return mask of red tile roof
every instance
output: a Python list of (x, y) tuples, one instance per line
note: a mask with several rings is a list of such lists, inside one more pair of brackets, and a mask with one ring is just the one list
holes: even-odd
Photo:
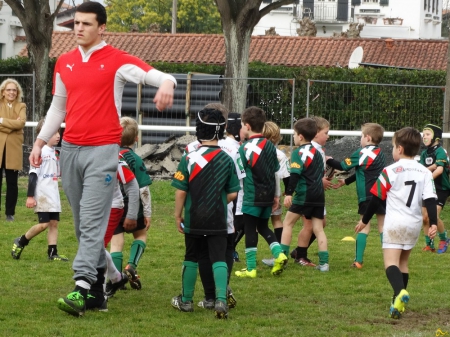
[[(252, 36), (250, 51), (250, 61), (260, 61), (267, 64), (293, 66), (324, 66), (328, 67), (339, 66), (347, 67), (352, 50), (361, 45), (364, 51), (362, 63), (379, 64), (395, 67), (442, 70), (446, 70), (448, 40), (393, 40), (393, 47), (389, 48), (384, 39), (363, 39), (269, 36)], [(135, 33), (104, 33), (104, 39), (107, 43), (136, 56), (148, 62), (162, 61), (174, 63), (198, 63), (224, 65), (225, 61), (225, 52), (224, 39), (222, 35), (197, 34), (157, 34)], [(72, 32), (54, 32), (50, 57), (56, 57), (76, 47)], [(22, 50), (21, 55), (26, 56), (26, 50)]]

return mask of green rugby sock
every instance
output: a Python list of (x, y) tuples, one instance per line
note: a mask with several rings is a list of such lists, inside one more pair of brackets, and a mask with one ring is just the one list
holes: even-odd
[(144, 242), (140, 240), (134, 240), (131, 246), (130, 252), (130, 256), (128, 262), (133, 268), (137, 268), (139, 261), (141, 258), (145, 250), (146, 246), (145, 242)]
[(122, 272), (123, 254), (122, 252), (114, 252), (110, 254), (112, 259), (115, 266), (119, 272)]
[(247, 270), (249, 271), (253, 271), (251, 270), (256, 269), (256, 262), (257, 248), (255, 247), (250, 247), (252, 248), (246, 248), (245, 250), (246, 258)]
[(272, 242), (274, 243), (270, 244), (270, 247), (272, 255), (276, 258), (283, 252), (281, 245), (277, 242)]
[(290, 246), (288, 245), (280, 244), (281, 250), (286, 254), (284, 255), (288, 255), (289, 254)]
[(442, 233), (438, 233), (439, 239), (442, 241), (446, 241), (447, 239), (447, 232), (445, 231)]
[(222, 301), (226, 303), (227, 301), (227, 285), (228, 271), (227, 264), (224, 262), (216, 262), (212, 265), (215, 284), (216, 299)]
[(329, 261), (329, 252), (327, 251), (320, 251), (318, 252), (319, 258), (319, 263), (320, 265), (327, 264)]
[(192, 301), (194, 294), (196, 279), (197, 277), (198, 263), (193, 262), (189, 261), (184, 261), (182, 269), (182, 301), (184, 302), (188, 301)]
[(356, 240), (356, 251), (355, 256), (356, 254), (355, 260), (356, 262), (363, 263), (363, 257), (367, 242), (367, 236), (369, 235), (362, 233), (358, 233)]

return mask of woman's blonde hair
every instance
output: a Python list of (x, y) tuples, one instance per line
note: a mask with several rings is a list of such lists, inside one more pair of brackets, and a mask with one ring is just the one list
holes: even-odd
[(18, 102), (22, 102), (23, 96), (23, 92), (22, 88), (19, 83), (15, 80), (11, 78), (7, 78), (7, 79), (3, 81), (0, 85), (0, 98), (3, 99), (3, 94), (8, 84), (13, 83), (15, 86), (16, 84), (17, 92), (16, 101)]
[(278, 144), (282, 139), (279, 126), (275, 123), (271, 121), (267, 121), (264, 125), (263, 131), (262, 133), (264, 137), (271, 141), (274, 145), (278, 145)]

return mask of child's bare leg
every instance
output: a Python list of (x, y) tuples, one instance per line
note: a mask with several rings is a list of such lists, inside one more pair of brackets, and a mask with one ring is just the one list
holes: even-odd
[(40, 223), (33, 226), (25, 233), (25, 237), (28, 241), (30, 240), (45, 230), (49, 225), (49, 223)]
[(48, 226), (48, 230), (47, 237), (48, 245), (57, 245), (58, 231), (58, 221), (54, 220), (49, 220), (51, 221), (47, 224)]
[(283, 231), (281, 241), (281, 247), (285, 254), (289, 254), (289, 246), (291, 242), (292, 236), (292, 231), (293, 227), (298, 220), (301, 216), (299, 214), (288, 211), (283, 222)]

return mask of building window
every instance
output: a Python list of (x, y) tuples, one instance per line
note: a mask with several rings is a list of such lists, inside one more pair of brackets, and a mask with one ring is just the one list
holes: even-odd
[(428, 11), (430, 11), (431, 7), (431, 0), (428, 0)]
[(432, 12), (434, 12), (435, 8), (435, 0), (432, 0)]
[(380, 0), (380, 6), (388, 6), (389, 4), (389, 0)]
[(378, 3), (378, 0), (363, 0), (364, 3)]
[(3, 59), (3, 48), (4, 44), (0, 44), (0, 59)]
[(351, 5), (353, 6), (357, 6), (361, 5), (361, 0), (352, 0)]

